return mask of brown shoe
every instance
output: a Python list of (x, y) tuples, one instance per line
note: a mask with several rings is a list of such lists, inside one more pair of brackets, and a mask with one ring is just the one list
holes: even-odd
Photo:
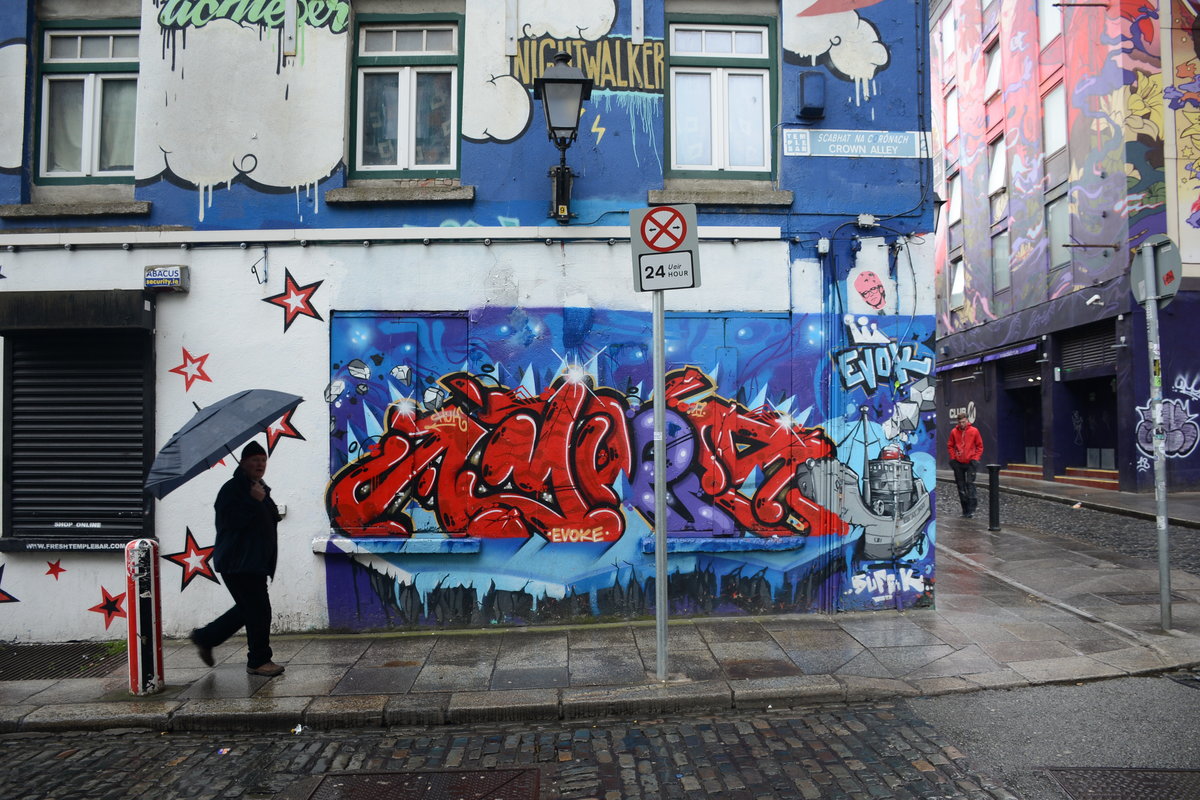
[(247, 674), (256, 675), (270, 678), (282, 674), (285, 670), (284, 666), (272, 662), (268, 662), (256, 667), (247, 667)]

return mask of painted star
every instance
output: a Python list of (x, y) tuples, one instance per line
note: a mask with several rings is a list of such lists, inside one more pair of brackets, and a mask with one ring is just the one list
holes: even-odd
[(323, 281), (318, 281), (302, 286), (298, 286), (289, 271), (285, 270), (285, 290), (280, 294), (265, 298), (262, 301), (278, 305), (285, 310), (284, 329), (285, 333), (297, 316), (306, 316), (324, 321), (320, 314), (315, 310), (310, 302), (312, 296)]
[(205, 362), (210, 354), (205, 354), (198, 357), (192, 356), (186, 349), (182, 347), (183, 363), (168, 371), (180, 375), (185, 378), (185, 392), (189, 390), (196, 380), (211, 382), (211, 378), (206, 373), (203, 368)]
[(213, 571), (210, 560), (214, 547), (200, 547), (196, 541), (190, 529), (186, 529), (186, 538), (184, 550), (176, 553), (162, 555), (162, 557), (182, 567), (182, 574), (181, 591), (186, 588), (195, 577), (203, 577), (215, 583), (219, 582)]
[(268, 454), (272, 454), (280, 438), (292, 438), (302, 440), (306, 440), (304, 436), (293, 426), (291, 419), (294, 409), (287, 412), (278, 420), (270, 425), (267, 430), (268, 444)]
[(105, 614), (105, 628), (108, 629), (114, 618), (126, 618), (126, 613), (122, 606), (123, 601), (125, 600), (126, 594), (112, 595), (102, 585), (103, 601), (87, 610), (99, 613)]
[[(2, 589), (0, 589), (0, 603), (19, 602), (17, 598), (6, 592)], [(0, 580), (2, 582), (5, 565), (0, 565)]]
[(56, 581), (59, 579), (59, 575), (65, 572), (67, 570), (61, 567), (61, 559), (53, 562), (47, 562), (49, 568), (45, 575), (52, 575)]

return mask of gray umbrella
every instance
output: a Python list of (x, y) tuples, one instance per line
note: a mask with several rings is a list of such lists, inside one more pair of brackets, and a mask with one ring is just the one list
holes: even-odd
[(159, 499), (217, 463), (237, 447), (252, 438), (301, 402), (303, 397), (271, 390), (253, 389), (237, 393), (201, 409), (160, 449), (146, 479), (145, 490)]

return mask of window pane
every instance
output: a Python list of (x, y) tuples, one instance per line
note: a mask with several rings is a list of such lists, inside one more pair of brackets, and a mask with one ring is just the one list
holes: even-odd
[(113, 56), (124, 59), (136, 59), (138, 56), (138, 37), (135, 35), (120, 35), (113, 38)]
[(452, 126), (453, 120), (451, 75), (445, 72), (416, 74), (415, 150), (414, 161), (415, 165), (447, 165), (451, 163)]
[(426, 46), (428, 51), (445, 52), (454, 52), (454, 40), (453, 31), (442, 29), (436, 29), (427, 31)]
[(956, 37), (956, 25), (954, 13), (952, 11), (944, 15), (941, 28), (942, 40), (942, 54), (944, 60), (950, 60), (955, 57), (957, 44)]
[(989, 196), (997, 193), (1006, 187), (1006, 147), (1004, 138), (999, 138), (989, 146), (989, 175), (987, 188)]
[(105, 36), (86, 36), (82, 37), (82, 57), (86, 59), (108, 59), (110, 56), (110, 48), (111, 36), (103, 35)]
[(765, 78), (761, 75), (747, 75), (735, 74), (728, 77), (728, 133), (729, 167), (766, 167), (765, 124)]
[(730, 53), (733, 51), (732, 42), (732, 32), (728, 31), (705, 31), (705, 52), (710, 53)]
[(678, 165), (701, 166), (712, 166), (712, 120), (710, 75), (701, 73), (677, 73), (674, 82), (674, 94), (672, 101), (675, 160)]
[(703, 44), (703, 35), (701, 31), (688, 29), (677, 29), (674, 33), (674, 44), (673, 51), (677, 53), (697, 53), (702, 52)]
[(74, 59), (78, 57), (79, 36), (61, 36), (55, 35), (50, 37), (50, 58), (55, 59)]
[(78, 173), (82, 171), (82, 113), (84, 97), (84, 80), (56, 80), (48, 82), (47, 118), (48, 122), (46, 163), (48, 172), (67, 172)]
[(1068, 246), (1069, 240), (1069, 206), (1067, 198), (1063, 197), (1047, 205), (1047, 227), (1049, 246), (1049, 266), (1053, 269), (1069, 264), (1071, 260), (1071, 252)]
[(1049, 155), (1066, 146), (1067, 142), (1067, 116), (1063, 84), (1060, 83), (1048, 93), (1043, 100), (1043, 146), (1045, 154)]
[(391, 52), (393, 49), (393, 32), (390, 30), (366, 30), (363, 40), (363, 52)]
[(763, 34), (759, 31), (739, 31), (735, 33), (735, 49), (736, 53), (744, 55), (759, 55), (763, 54), (765, 50), (763, 42), (764, 40)]
[(136, 94), (136, 79), (111, 79), (102, 81), (101, 114), (99, 135), (98, 166), (99, 171), (133, 171), (133, 165)]
[(964, 303), (965, 285), (965, 276), (963, 266), (963, 260), (959, 258), (953, 261), (951, 265), (951, 278), (950, 309), (958, 308), (962, 307)]
[(1062, 16), (1061, 9), (1055, 5), (1060, 0), (1038, 0), (1037, 4), (1039, 31), (1039, 46), (1043, 48), (1062, 32)]
[(985, 57), (987, 67), (984, 96), (988, 98), (1000, 90), (1000, 49), (997, 44), (986, 52)]
[(962, 217), (961, 184), (958, 176), (948, 179), (949, 192), (949, 199), (947, 215), (948, 224), (952, 225), (957, 222), (961, 221)]
[(396, 51), (400, 52), (419, 53), (424, 51), (423, 34), (424, 30), (402, 29), (396, 31)]
[(1009, 234), (1005, 232), (992, 238), (992, 266), (993, 292), (1001, 291), (1009, 288), (1011, 281)]
[(398, 75), (394, 73), (368, 73), (363, 75), (362, 106), (360, 113), (362, 130), (361, 163), (368, 166), (397, 165), (398, 115)]
[(947, 141), (952, 140), (958, 136), (959, 130), (959, 123), (957, 91), (953, 90), (945, 96), (945, 136)]

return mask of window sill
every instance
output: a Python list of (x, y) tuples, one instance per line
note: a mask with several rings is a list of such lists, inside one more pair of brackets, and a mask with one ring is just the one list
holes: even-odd
[(345, 188), (331, 189), (325, 192), (325, 202), (329, 204), (441, 202), (469, 202), (475, 199), (475, 186), (463, 186), (457, 179), (401, 179), (397, 180), (354, 180)]
[(710, 206), (789, 206), (793, 203), (794, 192), (775, 189), (770, 181), (726, 179), (666, 179), (664, 189), (648, 191), (648, 202), (654, 204), (691, 203)]
[(147, 216), (151, 210), (151, 203), (147, 201), (78, 202), (12, 204), (0, 205), (0, 218), (6, 219), (91, 216)]

